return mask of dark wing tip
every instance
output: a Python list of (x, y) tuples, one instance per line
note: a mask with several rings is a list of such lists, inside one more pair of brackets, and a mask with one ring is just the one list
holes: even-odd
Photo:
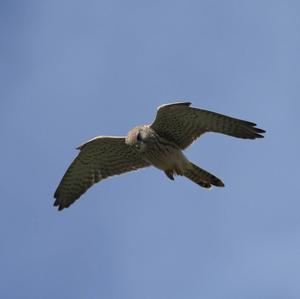
[(258, 138), (262, 138), (265, 137), (259, 134), (267, 133), (266, 132), (266, 131), (262, 129), (256, 127), (257, 125), (257, 124), (252, 122), (244, 121), (244, 124), (250, 128), (248, 129), (250, 129), (255, 133), (253, 137), (254, 137), (253, 139)]
[(255, 134), (253, 139), (260, 138), (264, 138), (264, 136), (260, 134), (255, 133), (257, 134)]
[(53, 205), (54, 207), (58, 207), (58, 211), (64, 210), (63, 209), (68, 207), (70, 205), (64, 205), (63, 200), (61, 200), (59, 194), (58, 190), (57, 189), (54, 195), (55, 201)]
[(246, 125), (243, 130), (244, 130), (245, 135), (244, 138), (253, 139), (260, 138), (264, 138), (264, 136), (262, 134), (266, 133), (266, 131), (262, 129), (256, 127), (256, 123), (248, 122), (247, 121), (243, 124)]
[(254, 130), (255, 130), (254, 139), (257, 138), (264, 138), (264, 136), (262, 134), (266, 133), (266, 131), (262, 129), (258, 128), (255, 127)]
[(255, 128), (256, 132), (259, 133), (265, 133), (266, 131), (262, 129), (258, 128)]
[(58, 207), (58, 211), (61, 211), (64, 207), (60, 204), (59, 199), (60, 198), (58, 198), (55, 196), (54, 196), (56, 199), (53, 205), (54, 207)]
[(54, 207), (58, 207), (58, 211), (64, 210), (63, 209), (68, 207), (70, 205), (66, 205), (66, 206), (61, 203), (60, 204), (57, 198), (53, 205)]

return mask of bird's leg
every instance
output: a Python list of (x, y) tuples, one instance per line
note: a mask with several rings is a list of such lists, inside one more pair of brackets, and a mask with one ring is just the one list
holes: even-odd
[(165, 173), (167, 177), (171, 180), (174, 180), (173, 171), (174, 170), (166, 170)]

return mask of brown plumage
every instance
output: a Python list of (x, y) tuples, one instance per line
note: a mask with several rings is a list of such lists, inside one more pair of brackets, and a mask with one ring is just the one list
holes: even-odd
[(168, 178), (174, 181), (174, 175), (182, 175), (201, 186), (208, 189), (213, 185), (219, 187), (225, 186), (221, 180), (190, 162), (185, 156), (182, 151), (201, 135), (207, 132), (216, 132), (239, 138), (250, 139), (262, 138), (265, 131), (256, 127), (254, 123), (234, 118), (220, 114), (196, 108), (190, 107), (191, 103), (185, 102), (164, 105), (159, 107), (153, 124), (136, 127), (130, 131), (126, 137), (99, 136), (89, 141), (78, 148), (80, 152), (68, 169), (61, 181), (54, 195), (55, 199), (54, 206), (58, 206), (59, 210), (68, 207), (86, 191), (89, 187), (105, 178), (153, 165), (165, 172)]
[(54, 206), (58, 206), (59, 210), (68, 207), (94, 184), (108, 177), (139, 169), (150, 165), (142, 159), (141, 155), (136, 149), (125, 144), (125, 137), (120, 137), (100, 136), (89, 141), (78, 148), (80, 152), (67, 170), (54, 195), (55, 199)]

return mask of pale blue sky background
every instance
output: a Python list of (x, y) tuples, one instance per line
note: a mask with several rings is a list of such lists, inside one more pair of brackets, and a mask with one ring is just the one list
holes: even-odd
[[(0, 69), (1, 199), (0, 222), (0, 298), (22, 298), (189, 299), (300, 298), (299, 101), (300, 1), (173, 1), (57, 1), (1, 1), (0, 6)], [(96, 135), (125, 135), (133, 126), (151, 122), (159, 105), (177, 100), (190, 100), (196, 106), (256, 122), (267, 131), (266, 139), (253, 141), (235, 139), (215, 134), (206, 135), (186, 152), (192, 161), (222, 178), (227, 188), (207, 191), (181, 177), (172, 182), (164, 174), (153, 168), (104, 181), (93, 188), (69, 209), (59, 213), (53, 207), (53, 194), (68, 165), (76, 155), (75, 147)]]

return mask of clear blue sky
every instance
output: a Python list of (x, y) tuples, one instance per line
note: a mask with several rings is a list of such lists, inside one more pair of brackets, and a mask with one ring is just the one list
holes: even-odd
[[(207, 299), (300, 298), (300, 273), (299, 120), (300, 34), (299, 1), (213, 1), (79, 1), (56, 0), (52, 1), (1, 1), (0, 8), (1, 53), (0, 64), (1, 203), (0, 216), (0, 298), (12, 298), (159, 299)], [(236, 139), (216, 134), (207, 134), (185, 152), (191, 160), (225, 180), (226, 188), (207, 191), (181, 177), (172, 182), (161, 172), (153, 168), (106, 180), (95, 186), (69, 209), (59, 212), (53, 207), (53, 194), (64, 172), (77, 153), (75, 147), (96, 135), (125, 135), (133, 126), (151, 122), (159, 105), (180, 100), (189, 100), (196, 106), (256, 122), (267, 131), (265, 139), (252, 141)]]

